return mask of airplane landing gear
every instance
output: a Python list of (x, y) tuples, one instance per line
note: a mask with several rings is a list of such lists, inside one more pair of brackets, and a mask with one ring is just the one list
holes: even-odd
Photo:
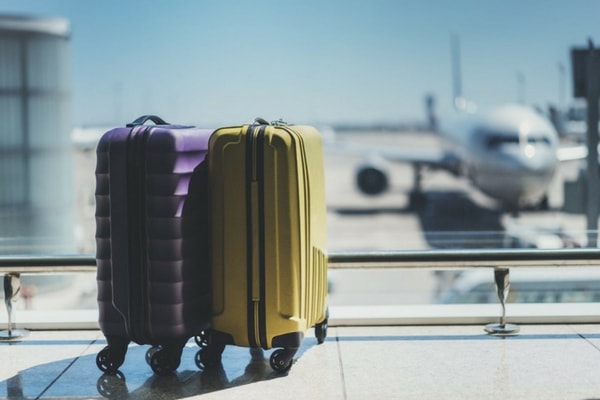
[(413, 210), (422, 208), (426, 202), (426, 197), (422, 189), (422, 185), (423, 165), (416, 162), (413, 166), (413, 188), (409, 194), (409, 208)]

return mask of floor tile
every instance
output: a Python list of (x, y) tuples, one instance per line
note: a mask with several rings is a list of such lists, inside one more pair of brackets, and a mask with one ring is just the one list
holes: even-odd
[(71, 333), (59, 331), (50, 332), (44, 331), (32, 331), (28, 337), (21, 341), (0, 343), (0, 397), (15, 398), (25, 397), (30, 398), (35, 398), (46, 392), (48, 388), (52, 387), (56, 379), (72, 365), (99, 335), (97, 331)]
[(115, 376), (103, 375), (96, 365), (96, 354), (107, 344), (99, 331), (34, 331), (25, 341), (14, 343), (0, 343), (0, 398), (63, 398), (86, 399), (92, 398), (187, 399), (255, 399), (274, 398), (297, 399), (319, 398), (324, 399), (471, 399), (494, 398), (527, 399), (587, 399), (600, 398), (600, 325), (522, 325), (520, 334), (507, 337), (490, 336), (478, 325), (451, 326), (330, 327), (326, 342), (319, 346), (311, 330), (296, 355), (296, 361), (289, 373), (274, 373), (269, 364), (270, 351), (251, 352), (246, 348), (227, 345), (220, 368), (200, 369), (195, 362), (199, 348), (192, 339), (184, 350), (181, 364), (176, 373), (163, 377), (155, 375), (144, 359), (148, 346), (131, 345), (119, 373)]
[(549, 399), (582, 398), (591, 398), (600, 394), (600, 381), (596, 378), (600, 372), (600, 354), (568, 327), (558, 326), (522, 326), (522, 334), (505, 338), (486, 335), (477, 327), (465, 327), (381, 328), (363, 331), (359, 328), (339, 329), (339, 337), (344, 376), (353, 378), (345, 381), (348, 399), (361, 399), (367, 397), (382, 399), (423, 399), (446, 398), (461, 399), (502, 398), (520, 399), (541, 398)]

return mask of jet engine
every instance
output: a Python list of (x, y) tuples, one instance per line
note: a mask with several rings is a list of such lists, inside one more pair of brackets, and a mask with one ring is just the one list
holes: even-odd
[(389, 184), (388, 177), (388, 173), (385, 167), (378, 163), (367, 163), (369, 164), (364, 164), (358, 167), (356, 174), (356, 184), (358, 188), (362, 193), (373, 196), (381, 194), (388, 189)]

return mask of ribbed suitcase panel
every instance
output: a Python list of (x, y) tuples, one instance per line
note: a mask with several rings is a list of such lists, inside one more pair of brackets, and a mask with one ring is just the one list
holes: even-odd
[[(147, 142), (144, 157), (146, 175), (144, 185), (146, 240), (146, 268), (148, 281), (138, 283), (147, 287), (148, 323), (147, 341), (153, 345), (166, 338), (185, 338), (195, 336), (208, 325), (208, 291), (209, 283), (206, 208), (206, 190), (207, 186), (205, 172), (199, 165), (205, 157), (208, 139), (212, 131), (172, 127), (168, 128), (155, 127)], [(124, 174), (126, 171), (110, 171), (110, 157), (118, 157), (110, 151), (112, 146), (124, 146), (123, 136), (129, 135), (130, 129), (118, 128), (104, 135), (97, 148), (96, 187), (96, 227), (99, 322), (104, 335), (127, 336), (126, 325), (127, 312), (120, 312), (114, 304), (126, 304), (127, 299), (115, 298), (124, 294), (122, 290), (115, 291), (114, 280), (126, 275), (127, 271), (118, 271), (119, 276), (114, 275), (114, 257), (122, 257), (113, 250), (111, 241), (116, 230), (128, 230), (127, 222), (111, 217), (111, 191), (125, 191), (127, 187), (117, 187), (110, 174)], [(127, 261), (120, 260), (118, 265), (127, 265)], [(119, 237), (128, 237), (126, 232)]]
[[(148, 141), (148, 151), (146, 155), (146, 218), (147, 235), (149, 323), (152, 337), (177, 337), (197, 335), (206, 325), (209, 301), (208, 292), (208, 224), (204, 213), (196, 211), (207, 206), (201, 202), (207, 188), (203, 169), (198, 168), (199, 162), (206, 156), (206, 145), (203, 151), (188, 151), (191, 145), (199, 146), (186, 135), (154, 134)], [(180, 152), (164, 151), (160, 152), (154, 148), (168, 145), (176, 148), (180, 148)]]

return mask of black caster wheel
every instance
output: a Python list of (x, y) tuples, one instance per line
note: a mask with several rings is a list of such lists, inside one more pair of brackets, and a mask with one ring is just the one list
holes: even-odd
[(113, 374), (117, 373), (118, 369), (124, 361), (124, 356), (118, 356), (108, 345), (104, 349), (99, 352), (96, 358), (96, 363), (98, 368), (103, 372), (109, 374)]
[(279, 373), (283, 373), (288, 372), (291, 368), (293, 360), (293, 355), (291, 358), (284, 349), (276, 349), (271, 355), (270, 360), (270, 364), (273, 370)]
[(209, 336), (208, 332), (204, 331), (202, 331), (199, 335), (194, 338), (197, 345), (202, 348), (208, 347), (209, 343)]
[(202, 350), (198, 350), (196, 354), (195, 353), (194, 361), (197, 367), (202, 370), (203, 368), (204, 370), (204, 366), (201, 359), (201, 354)]
[(196, 359), (196, 363), (199, 368), (213, 368), (218, 366), (221, 364), (222, 356), (222, 352), (217, 350), (213, 347), (203, 347), (197, 354)]
[(316, 324), (315, 329), (315, 335), (319, 344), (322, 344), (325, 340), (327, 336), (328, 321), (329, 315), (329, 309), (327, 306), (325, 313), (325, 319), (320, 323)]
[(317, 339), (318, 344), (322, 344), (325, 340), (327, 336), (328, 321), (327, 317), (322, 323), (316, 324), (315, 329), (315, 335)]
[(147, 350), (145, 357), (145, 359), (148, 365), (151, 365), (151, 360), (154, 354), (162, 348), (161, 346), (152, 346), (151, 348)]
[(171, 353), (164, 349), (159, 349), (151, 356), (150, 365), (155, 374), (163, 376), (173, 373), (179, 366), (180, 362), (180, 359), (176, 357)]

